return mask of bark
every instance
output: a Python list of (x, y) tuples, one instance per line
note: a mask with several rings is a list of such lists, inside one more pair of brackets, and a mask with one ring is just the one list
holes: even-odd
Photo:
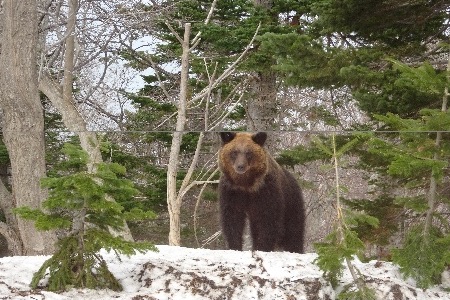
[(0, 222), (0, 234), (4, 236), (7, 241), (9, 255), (21, 255), (23, 252), (23, 247), (19, 233), (17, 217), (12, 213), (13, 205), (13, 198), (11, 192), (7, 188), (2, 180), (0, 180), (0, 208), (4, 214), (6, 222)]
[[(10, 157), (12, 181), (12, 196), (13, 206), (27, 206), (33, 208), (39, 208), (41, 203), (46, 197), (46, 191), (40, 188), (40, 179), (46, 175), (45, 158), (43, 109), (39, 97), (36, 68), (37, 64), (36, 55), (38, 31), (37, 20), (37, 4), (35, 0), (25, 0), (21, 1), (3, 0), (2, 51), (0, 58), (0, 103), (3, 110), (3, 131), (4, 141)], [(53, 253), (56, 237), (53, 232), (42, 232), (35, 229), (33, 222), (18, 219), (18, 227), (23, 246), (23, 254), (29, 255)]]
[(274, 134), (270, 134), (271, 131), (276, 131), (277, 98), (276, 76), (273, 72), (267, 71), (265, 72), (260, 72), (254, 76), (255, 78), (252, 83), (252, 89), (251, 91), (252, 97), (248, 102), (247, 106), (248, 120), (247, 122), (248, 130), (253, 131), (269, 131), (268, 140), (266, 144), (269, 149), (273, 149), (274, 139)]
[(8, 255), (15, 256), (22, 255), (23, 251), (23, 247), (20, 236), (18, 234), (14, 227), (11, 226), (6, 223), (2, 222), (0, 222), (0, 233), (6, 240), (8, 248)]
[(265, 7), (263, 8), (270, 9), (273, 5), (273, 1), (271, 0), (254, 0), (255, 5)]

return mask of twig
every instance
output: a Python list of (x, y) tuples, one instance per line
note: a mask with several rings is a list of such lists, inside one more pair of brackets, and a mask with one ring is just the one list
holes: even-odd
[(180, 44), (183, 44), (184, 42), (183, 40), (170, 24), (167, 20), (165, 23), (165, 24), (169, 29), (174, 36), (176, 37)]
[(220, 230), (216, 232), (213, 235), (202, 241), (203, 244), (199, 247), (201, 248), (204, 248), (204, 246), (211, 243), (217, 239), (218, 239), (222, 232)]
[[(257, 35), (261, 26), (261, 23), (259, 23), (254, 35), (251, 40), (248, 44), (245, 49), (237, 59), (220, 75), (214, 83), (211, 88), (213, 89), (218, 86), (221, 82), (233, 73), (236, 67), (241, 61), (245, 56), (249, 50), (250, 50)], [(194, 101), (198, 100), (208, 93), (209, 87), (208, 88), (200, 92), (197, 96), (193, 97), (192, 101)]]
[(197, 233), (197, 213), (201, 198), (202, 195), (208, 183), (218, 183), (218, 181), (211, 181), (211, 180), (219, 170), (217, 167), (211, 174), (204, 184), (203, 185), (198, 195), (197, 194), (197, 199), (196, 204), (194, 210), (194, 217), (193, 215), (194, 221), (194, 235), (197, 242), (197, 245), (199, 245), (199, 243)]

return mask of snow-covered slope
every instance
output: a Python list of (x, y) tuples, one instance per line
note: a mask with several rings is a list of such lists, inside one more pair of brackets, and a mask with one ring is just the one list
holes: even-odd
[[(110, 269), (122, 283), (124, 291), (120, 293), (107, 290), (72, 290), (59, 294), (39, 290), (31, 291), (28, 286), (33, 274), (48, 257), (6, 257), (0, 259), (0, 299), (93, 299), (97, 300), (110, 299), (131, 299), (135, 300), (148, 299), (286, 299), (336, 299), (336, 294), (332, 287), (322, 276), (322, 272), (313, 264), (316, 254), (295, 254), (280, 252), (269, 253), (208, 250), (165, 246), (158, 246), (160, 253), (151, 252), (130, 257), (117, 257), (111, 253), (102, 253), (108, 263)], [(425, 291), (414, 287), (413, 282), (402, 280), (397, 268), (390, 263), (373, 261), (368, 263), (361, 263), (356, 260), (355, 264), (364, 276), (369, 286), (375, 289), (378, 299), (450, 299), (450, 295), (438, 286)], [(345, 285), (351, 282), (350, 274), (345, 271), (341, 285)]]

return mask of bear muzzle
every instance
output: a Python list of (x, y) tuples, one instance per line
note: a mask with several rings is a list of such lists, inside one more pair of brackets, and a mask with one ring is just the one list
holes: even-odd
[(239, 164), (234, 166), (234, 169), (237, 174), (244, 174), (247, 170), (247, 166), (243, 164)]

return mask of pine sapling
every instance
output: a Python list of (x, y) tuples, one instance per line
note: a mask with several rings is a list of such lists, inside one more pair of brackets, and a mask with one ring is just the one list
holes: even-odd
[(340, 298), (351, 299), (375, 299), (374, 291), (367, 287), (360, 273), (352, 262), (353, 256), (359, 254), (364, 248), (363, 242), (359, 239), (357, 234), (349, 225), (363, 221), (373, 226), (377, 226), (378, 221), (376, 218), (354, 212), (346, 212), (341, 202), (341, 197), (340, 193), (341, 187), (339, 175), (339, 159), (358, 142), (358, 137), (343, 145), (338, 151), (336, 145), (335, 136), (333, 133), (331, 149), (317, 139), (316, 144), (318, 148), (332, 158), (332, 162), (335, 175), (335, 188), (336, 210), (337, 214), (336, 218), (335, 229), (326, 237), (324, 242), (318, 243), (314, 245), (318, 254), (317, 263), (319, 267), (323, 270), (333, 285), (337, 285), (337, 279), (341, 276), (344, 269), (343, 263), (345, 262), (352, 276), (357, 289), (356, 291), (350, 290), (351, 286), (346, 287), (343, 293), (340, 294)]
[(16, 211), (22, 218), (33, 220), (37, 228), (41, 230), (57, 230), (65, 236), (58, 241), (56, 253), (46, 261), (34, 275), (30, 287), (35, 288), (48, 276), (48, 289), (52, 291), (61, 291), (72, 287), (77, 288), (107, 288), (118, 291), (123, 287), (109, 270), (106, 262), (100, 253), (100, 250), (113, 251), (117, 254), (132, 255), (137, 251), (142, 252), (149, 250), (158, 251), (153, 244), (146, 242), (139, 242), (126, 241), (123, 237), (113, 235), (110, 231), (118, 231), (123, 228), (125, 221), (154, 217), (154, 213), (136, 209), (126, 212), (118, 202), (111, 200), (126, 200), (137, 194), (132, 182), (121, 177), (125, 172), (125, 168), (115, 163), (104, 163), (97, 165), (95, 173), (88, 172), (86, 166), (89, 158), (84, 151), (71, 144), (66, 144), (62, 150), (68, 159), (63, 162), (64, 170), (58, 177), (44, 178), (41, 185), (49, 189), (49, 197), (42, 203), (43, 210), (20, 207)]

